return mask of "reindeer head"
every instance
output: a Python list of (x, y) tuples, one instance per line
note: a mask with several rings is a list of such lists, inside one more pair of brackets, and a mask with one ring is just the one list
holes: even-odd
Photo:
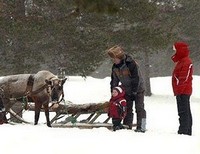
[(55, 78), (56, 79), (46, 80), (45, 81), (49, 88), (48, 90), (50, 94), (51, 98), (51, 101), (56, 101), (58, 102), (63, 101), (61, 100), (60, 99), (61, 96), (63, 100), (63, 98), (64, 98), (64, 94), (63, 87), (64, 84), (67, 79), (68, 78), (63, 79)]

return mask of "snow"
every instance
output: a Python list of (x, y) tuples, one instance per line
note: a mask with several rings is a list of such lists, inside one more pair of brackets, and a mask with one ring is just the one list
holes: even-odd
[[(200, 76), (194, 76), (193, 89), (193, 94), (191, 97), (191, 107), (193, 118), (193, 135), (191, 136), (177, 134), (178, 122), (176, 103), (175, 97), (173, 95), (171, 87), (171, 77), (159, 77), (151, 79), (151, 86), (153, 95), (150, 97), (145, 97), (145, 108), (147, 112), (147, 129), (146, 133), (137, 133), (132, 130), (121, 130), (114, 132), (104, 128), (83, 129), (75, 128), (49, 128), (44, 124), (45, 120), (44, 113), (41, 113), (39, 123), (37, 126), (30, 124), (22, 124), (12, 125), (8, 124), (0, 125), (1, 134), (0, 141), (1, 145), (0, 150), (2, 154), (14, 154), (12, 153), (28, 154), (42, 153), (49, 154), (94, 154), (111, 153), (115, 154), (130, 153), (150, 154), (151, 153), (158, 154), (162, 153), (163, 154), (179, 153), (184, 154), (200, 154), (200, 124), (199, 120), (200, 114), (200, 84), (199, 86)], [(110, 99), (110, 84), (109, 86), (110, 79), (109, 77), (102, 79), (97, 79), (90, 77), (85, 78), (70, 76), (64, 85), (65, 91), (65, 100), (78, 104), (89, 103), (95, 103), (107, 101)], [(26, 111), (24, 117), (26, 119), (33, 122), (34, 117), (34, 113), (30, 111)]]

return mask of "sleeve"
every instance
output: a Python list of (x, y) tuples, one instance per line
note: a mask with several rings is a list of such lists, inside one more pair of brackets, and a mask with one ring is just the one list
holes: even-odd
[(125, 99), (124, 99), (120, 101), (121, 109), (121, 118), (123, 118), (124, 119), (127, 113), (127, 104)]
[(188, 84), (188, 82), (190, 82), (192, 77), (193, 69), (193, 64), (191, 63), (185, 63), (181, 68), (178, 73), (177, 73), (175, 77), (176, 77), (178, 89), (179, 92), (181, 92), (185, 90)]
[(110, 86), (111, 88), (111, 92), (113, 88), (117, 86), (118, 86), (119, 82), (119, 80), (115, 72), (114, 71), (114, 65), (112, 68), (111, 79)]
[(193, 65), (191, 64), (185, 64), (187, 65), (183, 65), (183, 66), (179, 73), (179, 78), (178, 76), (179, 80), (179, 83), (180, 85), (188, 82), (189, 77), (191, 76), (192, 68)]
[(132, 91), (136, 93), (138, 89), (139, 83), (139, 72), (138, 67), (135, 61), (132, 61), (132, 62), (128, 64), (129, 72), (130, 70), (131, 79), (132, 83), (131, 81), (132, 87)]
[(124, 98), (121, 102), (120, 100), (120, 103), (122, 107), (126, 107), (127, 104), (125, 99)]

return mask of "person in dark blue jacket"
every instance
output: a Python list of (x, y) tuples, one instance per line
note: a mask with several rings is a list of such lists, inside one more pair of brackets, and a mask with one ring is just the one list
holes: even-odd
[(121, 47), (117, 45), (108, 50), (108, 55), (112, 58), (113, 62), (110, 86), (111, 84), (111, 89), (116, 86), (122, 85), (125, 89), (125, 98), (127, 102), (127, 114), (125, 118), (124, 119), (123, 124), (129, 126), (129, 129), (132, 129), (133, 119), (133, 101), (135, 101), (135, 107), (137, 115), (137, 126), (135, 131), (138, 132), (145, 132), (146, 130), (146, 112), (144, 108), (144, 91), (145, 91), (143, 79), (138, 65), (133, 59), (132, 57), (126, 54), (125, 53), (122, 47)]

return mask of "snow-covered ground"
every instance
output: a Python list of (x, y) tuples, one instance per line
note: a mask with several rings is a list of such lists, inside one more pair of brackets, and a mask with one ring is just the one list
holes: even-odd
[[(180, 154), (200, 154), (200, 124), (199, 120), (200, 114), (200, 76), (194, 76), (193, 85), (193, 94), (191, 98), (191, 107), (193, 118), (193, 135), (191, 136), (177, 134), (178, 125), (178, 118), (175, 98), (172, 93), (171, 84), (171, 77), (159, 77), (151, 79), (151, 86), (153, 95), (150, 97), (145, 97), (145, 106), (147, 113), (147, 127), (148, 131), (145, 133), (137, 133), (132, 130), (121, 130), (114, 132), (104, 128), (85, 129), (71, 128), (49, 128), (44, 124), (45, 120), (44, 113), (41, 113), (39, 125), (35, 126), (30, 124), (9, 125), (9, 124), (0, 125), (0, 152), (3, 154), (12, 154), (16, 153), (25, 154), (34, 154), (38, 153), (53, 154), (95, 154), (110, 153), (115, 154), (130, 153), (151, 154), (149, 153), (158, 154), (169, 154), (173, 153)], [(65, 91), (65, 100), (78, 104), (89, 103), (95, 103), (107, 101), (110, 99), (110, 78), (101, 79), (97, 79), (90, 77), (84, 79), (80, 77), (73, 77), (71, 75), (64, 85)], [(26, 111), (24, 117), (26, 119), (33, 122), (34, 117), (34, 113), (30, 111)]]

